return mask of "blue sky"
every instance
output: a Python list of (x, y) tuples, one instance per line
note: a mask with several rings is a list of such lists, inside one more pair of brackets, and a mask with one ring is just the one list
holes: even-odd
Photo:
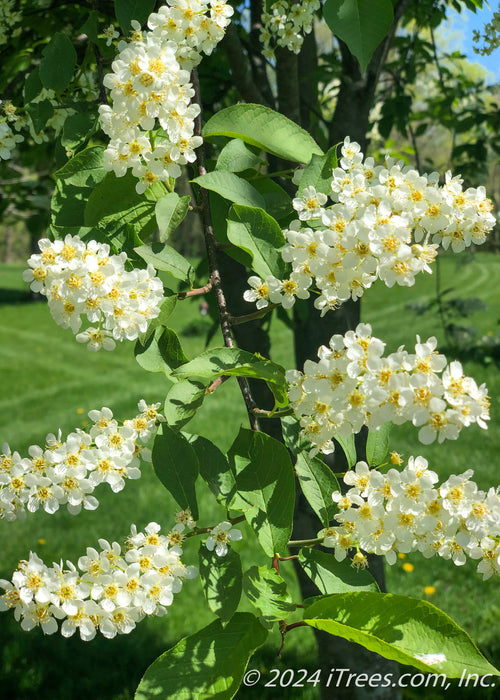
[(481, 56), (473, 52), (473, 30), (478, 28), (483, 34), (483, 28), (485, 24), (491, 20), (494, 11), (498, 10), (498, 0), (490, 0), (491, 10), (485, 6), (483, 10), (478, 10), (475, 14), (468, 10), (461, 13), (452, 10), (450, 16), (443, 34), (448, 39), (450, 49), (455, 50), (459, 50), (466, 55), (471, 62), (478, 62), (491, 72), (488, 82), (492, 83), (500, 82), (500, 48), (496, 49), (490, 56)]

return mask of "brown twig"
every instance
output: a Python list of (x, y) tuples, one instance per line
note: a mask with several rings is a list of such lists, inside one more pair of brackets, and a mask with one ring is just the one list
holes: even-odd
[(178, 299), (182, 300), (183, 299), (200, 295), (204, 294), (212, 290), (212, 281), (210, 280), (205, 286), (187, 291), (188, 292), (182, 292), (178, 294)]
[[(220, 275), (216, 252), (216, 240), (213, 230), (208, 192), (205, 188), (199, 187), (199, 205), (201, 209), (204, 235), (211, 280), (219, 311), (220, 324), (225, 346), (231, 348), (236, 347), (231, 331), (229, 319), (230, 317)], [(251, 393), (248, 382), (244, 377), (238, 377), (239, 386), (246, 406), (251, 428), (259, 431), (259, 423), (253, 411), (256, 405)], [(195, 121), (194, 135), (201, 136), (202, 128), (202, 109), (199, 80), (196, 68), (192, 73), (192, 82), (195, 93), (194, 100), (200, 107), (200, 112)], [(196, 149), (199, 176), (206, 174), (206, 164), (204, 143)]]
[(223, 375), (215, 379), (215, 380), (206, 390), (205, 394), (210, 394), (214, 393), (217, 388), (222, 384), (229, 379), (231, 375)]
[(108, 101), (106, 91), (103, 80), (104, 80), (103, 57), (97, 45), (92, 42), (92, 46), (96, 61), (99, 80), (99, 95), (97, 101), (99, 104), (103, 104), (108, 105)]

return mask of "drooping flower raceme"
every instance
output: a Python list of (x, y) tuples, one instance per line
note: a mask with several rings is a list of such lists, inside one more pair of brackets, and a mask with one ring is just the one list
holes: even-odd
[[(64, 241), (43, 239), (39, 241), (40, 254), (33, 254), (28, 261), (29, 269), (24, 272), (23, 279), (30, 283), (31, 289), (47, 297), (50, 311), (56, 323), (64, 328), (71, 328), (78, 341), (88, 344), (88, 349), (95, 351), (101, 349), (112, 350), (115, 346), (115, 340), (133, 340), (146, 330), (148, 321), (158, 316), (163, 295), (163, 286), (151, 264), (145, 269), (125, 270), (126, 254), (110, 255), (110, 246), (92, 241), (86, 244), (78, 237), (67, 234)], [(83, 315), (89, 322), (99, 324), (80, 331)]]
[(461, 177), (453, 177), (448, 171), (444, 186), (439, 186), (437, 173), (422, 175), (412, 168), (387, 157), (385, 165), (376, 167), (372, 158), (363, 159), (360, 146), (347, 138), (342, 147), (341, 165), (333, 170), (328, 196), (311, 186), (303, 188), (292, 203), (299, 216), (284, 233), (287, 243), (281, 253), (283, 260), (291, 265), (291, 276), (283, 281), (271, 276), (259, 283), (253, 276), (249, 281), (253, 288), (244, 292), (244, 298), (251, 302), (258, 301), (261, 309), (270, 302), (290, 308), (297, 297), (306, 299), (314, 286), (320, 293), (313, 304), (324, 314), (349, 299), (358, 299), (378, 277), (389, 287), (395, 285), (412, 286), (419, 272), (431, 272), (430, 265), (436, 257), (438, 246), (458, 252), (471, 245), (483, 243), (496, 222), (491, 212), (492, 202), (486, 197), (484, 187), (463, 189)]
[[(184, 565), (181, 559), (183, 553), (180, 546), (171, 544), (169, 535), (161, 535), (159, 524), (152, 522), (140, 533), (133, 524), (125, 550), (116, 542), (110, 543), (103, 539), (99, 540), (99, 550), (91, 547), (87, 548), (86, 555), (79, 558), (77, 566), (68, 560), (66, 569), (62, 563), (48, 566), (34, 553), (30, 553), (29, 560), (20, 562), (10, 581), (0, 580), (0, 587), (6, 591), (0, 598), (0, 611), (13, 609), (15, 618), (26, 632), (40, 625), (45, 635), (57, 632), (59, 621), (61, 634), (65, 637), (71, 637), (77, 629), (82, 640), (91, 641), (98, 631), (107, 638), (131, 632), (139, 621), (148, 615), (163, 616), (173, 601), (174, 594), (180, 592), (184, 580), (197, 576), (197, 567)], [(181, 532), (185, 525), (177, 524), (174, 531)]]
[(300, 52), (304, 39), (304, 34), (309, 34), (312, 30), (314, 19), (314, 14), (320, 7), (320, 0), (302, 0), (293, 4), (287, 0), (279, 0), (270, 6), (268, 10), (261, 15), (262, 26), (259, 38), (264, 47), (263, 54), (269, 59), (273, 59), (276, 46), (284, 47), (296, 54)]
[(366, 565), (366, 558), (359, 550), (384, 556), (390, 565), (395, 563), (398, 552), (407, 553), (419, 551), (427, 558), (437, 555), (461, 565), (469, 558), (479, 560), (478, 571), (485, 579), (500, 573), (500, 488), (481, 491), (471, 478), (474, 472), (470, 469), (459, 475), (452, 475), (439, 486), (437, 474), (429, 469), (427, 459), (409, 457), (407, 465), (402, 471), (391, 468), (385, 475), (376, 469), (370, 469), (365, 462), (360, 462), (345, 474), (344, 481), (351, 488), (343, 495), (337, 491), (332, 496), (340, 511), (334, 517), (341, 524), (322, 531), (319, 536), (326, 536), (322, 545), (335, 548), (335, 556), (339, 561), (345, 558), (349, 549), (358, 548), (355, 564)]
[(183, 165), (196, 159), (194, 151), (201, 143), (203, 138), (194, 135), (194, 119), (199, 113), (199, 105), (189, 103), (194, 94), (189, 72), (201, 62), (201, 53), (209, 54), (223, 37), (233, 11), (232, 7), (223, 0), (172, 0), (147, 18), (149, 31), (143, 33), (138, 23), (132, 22), (134, 29), (131, 41), (118, 43), (120, 52), (112, 66), (112, 72), (105, 76), (104, 83), (109, 89), (113, 104), (100, 106), (100, 116), (103, 129), (110, 138), (110, 143), (104, 153), (103, 166), (121, 178), (130, 168), (139, 181), (136, 187), (138, 193), (142, 193), (151, 185), (179, 177)]
[(408, 353), (402, 345), (396, 352), (384, 357), (385, 343), (371, 335), (371, 325), (359, 324), (355, 331), (348, 331), (345, 336), (333, 335), (328, 346), (321, 346), (318, 351), (319, 362), (306, 361), (303, 373), (297, 370), (289, 370), (286, 375), (290, 385), (288, 393), (294, 412), (300, 419), (303, 434), (312, 442), (314, 452), (331, 453), (334, 448), (333, 439), (335, 435), (346, 437), (358, 433), (364, 424), (371, 430), (376, 430), (389, 421), (400, 424), (410, 421), (419, 428), (418, 437), (423, 444), (457, 438), (462, 427), (476, 423), (484, 429), (489, 418), (489, 400), (485, 384), (478, 386), (474, 379), (464, 375), (461, 364), (456, 360), (448, 365), (445, 356), (436, 352), (437, 341), (433, 337), (422, 343), (418, 335), (414, 353)]
[(23, 457), (17, 452), (12, 452), (5, 442), (0, 457), (0, 519), (13, 520), (26, 517), (26, 510), (34, 512), (41, 508), (52, 515), (61, 505), (66, 504), (69, 513), (76, 514), (83, 508), (93, 511), (100, 504), (92, 494), (99, 484), (108, 483), (113, 492), (119, 492), (125, 487), (125, 479), (137, 479), (141, 477), (140, 464), (141, 460), (151, 461), (150, 450), (144, 445), (156, 431), (156, 426), (163, 418), (158, 412), (159, 404), (148, 405), (142, 400), (138, 404), (139, 412), (134, 418), (119, 424), (108, 407), (90, 411), (88, 415), (93, 423), (88, 433), (80, 429), (74, 430), (64, 441), (60, 433), (47, 435), (45, 448), (33, 444), (29, 449), (27, 457)]

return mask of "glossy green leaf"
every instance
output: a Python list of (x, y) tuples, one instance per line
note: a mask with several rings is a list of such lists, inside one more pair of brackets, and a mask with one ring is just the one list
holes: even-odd
[(357, 458), (354, 435), (351, 435), (347, 438), (336, 435), (334, 437), (336, 442), (340, 445), (346, 457), (347, 462), (349, 467), (353, 467), (357, 463)]
[(26, 77), (23, 89), (23, 94), (25, 106), (29, 103), (39, 95), (43, 88), (40, 78), (39, 72), (39, 68), (38, 66), (29, 73)]
[(54, 90), (57, 93), (65, 89), (70, 83), (72, 79), (77, 60), (76, 52), (70, 39), (63, 33), (57, 32), (43, 50), (39, 70), (40, 80), (45, 88)]
[(114, 0), (114, 5), (116, 18), (124, 35), (127, 37), (132, 30), (131, 21), (136, 20), (142, 25), (145, 23), (149, 15), (154, 11), (155, 5), (155, 0)]
[(239, 688), (250, 657), (256, 649), (264, 643), (268, 633), (251, 613), (236, 613), (225, 627), (220, 620), (216, 620), (206, 627), (181, 641), (154, 661), (146, 671), (135, 694), (135, 700), (208, 700), (214, 698), (218, 700), (229, 700), (234, 697)]
[(70, 156), (84, 144), (96, 130), (98, 118), (97, 112), (83, 112), (68, 116), (64, 123), (62, 136), (61, 137), (61, 142), (67, 153)]
[(257, 155), (240, 139), (231, 139), (224, 147), (221, 151), (217, 160), (215, 169), (219, 171), (239, 172), (253, 168), (257, 165), (262, 162), (261, 158)]
[(165, 400), (164, 410), (164, 414), (168, 424), (173, 428), (180, 429), (191, 420), (201, 406), (204, 400), (206, 392), (206, 385), (198, 381), (189, 380), (185, 380), (176, 383), (171, 387)]
[(295, 455), (297, 455), (301, 452), (310, 448), (310, 443), (301, 433), (300, 421), (295, 416), (292, 415), (281, 418), (282, 433), (284, 441), (289, 450)]
[(393, 8), (391, 0), (326, 0), (323, 6), (323, 17), (333, 33), (346, 43), (351, 53), (358, 59), (362, 71), (365, 71), (375, 50), (388, 33), (393, 21)]
[(414, 667), (421, 671), (442, 673), (451, 678), (460, 678), (465, 668), (470, 673), (500, 675), (498, 671), (483, 657), (468, 635), (450, 617), (428, 602), (400, 595), (365, 592), (352, 592), (327, 596), (315, 600), (309, 606), (305, 600), (304, 621), (310, 626), (357, 643), (382, 656)]
[(154, 185), (148, 189), (144, 195), (138, 195), (135, 189), (137, 179), (129, 172), (119, 179), (113, 172), (109, 172), (103, 180), (94, 188), (89, 197), (85, 209), (84, 220), (85, 226), (93, 226), (100, 225), (107, 230), (114, 230), (115, 234), (123, 231), (126, 225), (130, 225), (137, 236), (147, 236), (153, 233), (156, 227), (155, 212), (155, 205), (158, 199), (163, 196), (164, 190), (161, 185)]
[(271, 627), (273, 622), (283, 619), (296, 610), (296, 606), (292, 601), (285, 581), (275, 569), (270, 569), (265, 566), (254, 566), (245, 572), (243, 579), (243, 589), (247, 597), (260, 613), (262, 623)]
[(293, 469), (287, 449), (283, 444), (263, 433), (242, 428), (228, 453), (228, 458), (234, 474), (237, 489), (231, 504), (231, 508), (243, 511), (247, 520), (252, 526), (263, 549), (268, 556), (284, 551), (292, 531), (295, 491)]
[(35, 132), (39, 133), (44, 129), (47, 122), (54, 114), (54, 109), (51, 102), (48, 100), (42, 100), (37, 102), (32, 102), (26, 106), (26, 110), (31, 118)]
[(251, 207), (256, 207), (265, 208), (265, 202), (263, 198), (255, 188), (247, 181), (232, 172), (220, 171), (214, 171), (195, 178), (193, 182), (208, 190), (213, 191), (228, 200), (234, 203)]
[(324, 527), (328, 527), (329, 523), (333, 519), (336, 509), (332, 499), (332, 492), (340, 490), (339, 485), (334, 475), (327, 465), (320, 459), (316, 457), (310, 457), (307, 452), (302, 452), (298, 454), (295, 470), (298, 477), (301, 489), (306, 499), (321, 521)]
[(182, 509), (190, 509), (194, 520), (198, 519), (198, 508), (195, 488), (195, 484), (199, 471), (199, 463), (195, 450), (184, 436), (164, 423), (159, 428), (152, 449), (152, 462), (155, 473), (165, 487), (171, 494)]
[(210, 552), (202, 542), (199, 551), (199, 572), (209, 609), (223, 620), (229, 620), (237, 609), (241, 597), (243, 576), (240, 555), (230, 547), (225, 556), (219, 557), (214, 551)]
[(252, 178), (251, 183), (264, 199), (265, 203), (265, 211), (275, 219), (287, 227), (291, 220), (296, 217), (296, 213), (293, 208), (292, 199), (288, 193), (279, 185), (271, 179), (266, 177), (260, 178)]
[(201, 436), (193, 436), (190, 441), (197, 453), (200, 465), (200, 476), (202, 477), (216, 497), (217, 501), (227, 507), (235, 492), (235, 478), (228, 461), (226, 457), (218, 447), (208, 439)]
[(377, 430), (373, 431), (369, 431), (366, 446), (366, 453), (367, 461), (370, 466), (379, 466), (385, 461), (389, 451), (389, 439), (393, 423), (389, 422), (383, 425)]
[[(106, 177), (106, 172), (102, 166), (102, 155), (104, 150), (103, 146), (92, 146), (81, 151), (71, 159), (59, 170), (55, 174), (56, 184), (51, 203), (51, 222), (54, 227), (58, 227), (61, 237), (69, 233), (83, 237), (93, 231), (92, 227), (85, 227), (84, 223), (85, 209), (92, 190)], [(95, 240), (100, 240), (98, 236), (94, 235)], [(73, 229), (74, 231), (63, 229)]]
[(160, 314), (155, 318), (150, 320), (147, 328), (145, 332), (139, 334), (139, 340), (142, 345), (145, 345), (147, 341), (159, 325), (160, 326), (166, 326), (166, 323), (174, 310), (177, 302), (177, 294), (168, 289), (164, 288), (164, 297), (160, 304)]
[(188, 212), (191, 198), (188, 195), (180, 197), (174, 191), (163, 196), (157, 203), (155, 208), (156, 220), (158, 226), (160, 242), (165, 242), (172, 235), (183, 220)]
[(150, 245), (144, 245), (134, 249), (137, 254), (148, 263), (158, 270), (166, 271), (178, 280), (187, 281), (192, 284), (195, 278), (195, 271), (191, 264), (179, 253), (173, 248), (167, 244), (157, 243)]
[(313, 186), (317, 192), (323, 193), (329, 196), (332, 194), (331, 185), (333, 175), (333, 169), (337, 167), (337, 152), (338, 144), (329, 149), (325, 155), (313, 155), (309, 163), (302, 174), (299, 185), (298, 196), (300, 196), (304, 188)]
[(366, 570), (353, 568), (351, 559), (345, 559), (340, 562), (336, 560), (334, 554), (314, 549), (305, 548), (300, 551), (298, 562), (305, 572), (323, 594), (343, 593), (357, 591), (367, 591), (378, 592), (379, 588), (373, 576)]
[(284, 276), (286, 265), (281, 257), (280, 250), (287, 242), (277, 221), (262, 209), (237, 205), (233, 205), (229, 212), (227, 222), (227, 236), (230, 242), (248, 254), (246, 264), (258, 275), (265, 279), (269, 274), (279, 278)]
[(285, 406), (288, 402), (286, 391), (285, 370), (279, 365), (259, 356), (237, 348), (229, 348), (225, 347), (209, 349), (175, 371), (174, 376), (181, 378), (198, 377), (215, 378), (222, 375), (243, 376), (261, 379), (267, 382), (274, 396), (278, 406)]
[(206, 123), (203, 132), (204, 138), (221, 135), (231, 138), (238, 138), (267, 152), (293, 162), (308, 163), (313, 154), (322, 154), (321, 150), (309, 133), (281, 114), (267, 107), (256, 104), (238, 104), (219, 111)]
[(143, 345), (139, 340), (136, 344), (134, 352), (137, 361), (139, 365), (148, 371), (153, 372), (164, 372), (167, 376), (171, 375), (172, 371), (188, 361), (182, 349), (180, 341), (175, 331), (169, 328), (164, 328), (159, 326)]

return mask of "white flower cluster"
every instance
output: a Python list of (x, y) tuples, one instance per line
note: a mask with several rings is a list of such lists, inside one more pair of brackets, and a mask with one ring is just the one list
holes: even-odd
[[(31, 284), (31, 289), (47, 297), (50, 311), (56, 323), (64, 328), (71, 328), (78, 342), (88, 343), (88, 349), (94, 351), (101, 349), (114, 350), (116, 340), (133, 340), (146, 330), (148, 322), (160, 314), (160, 303), (163, 297), (163, 286), (151, 264), (145, 269), (125, 270), (127, 254), (111, 255), (109, 245), (91, 241), (86, 244), (78, 237), (67, 234), (64, 240), (51, 241), (45, 238), (39, 241), (40, 254), (33, 254), (28, 261), (29, 269), (23, 273), (23, 279)], [(89, 322), (99, 324), (78, 333), (82, 323), (82, 316), (86, 316)]]
[(89, 510), (97, 509), (99, 502), (92, 494), (99, 484), (108, 483), (113, 492), (119, 492), (125, 487), (125, 479), (140, 479), (140, 460), (151, 461), (150, 450), (143, 446), (155, 432), (157, 423), (164, 419), (158, 412), (159, 404), (147, 405), (143, 399), (138, 403), (139, 412), (133, 419), (127, 420), (120, 427), (109, 408), (90, 411), (88, 415), (93, 423), (88, 433), (78, 428), (62, 441), (61, 431), (47, 435), (45, 448), (35, 445), (30, 446), (27, 457), (21, 457), (17, 451), (12, 453), (8, 444), (4, 442), (0, 456), (0, 519), (11, 521), (26, 517), (26, 510), (34, 512), (41, 508), (52, 515), (65, 503), (70, 514), (78, 514), (82, 507)]
[(478, 571), (486, 579), (500, 572), (500, 487), (483, 492), (471, 478), (474, 472), (470, 469), (460, 475), (452, 475), (438, 487), (438, 474), (428, 469), (428, 462), (422, 457), (410, 457), (407, 466), (401, 471), (392, 468), (385, 474), (369, 468), (365, 462), (360, 462), (345, 474), (344, 481), (350, 488), (345, 495), (335, 491), (332, 498), (340, 510), (334, 517), (341, 525), (323, 530), (320, 536), (325, 536), (324, 546), (334, 547), (336, 560), (343, 560), (350, 548), (359, 548), (354, 560), (355, 565), (366, 565), (366, 558), (359, 550), (384, 556), (389, 564), (395, 564), (397, 552), (408, 553), (419, 550), (427, 559), (436, 554), (459, 565), (465, 564), (467, 557), (479, 560)]
[(22, 18), (22, 12), (18, 9), (16, 9), (16, 0), (0, 0), (0, 46), (7, 44), (8, 40), (13, 36), (18, 36), (20, 32), (19, 27), (13, 31), (13, 27), (21, 22)]
[(359, 324), (355, 331), (349, 331), (344, 335), (333, 335), (328, 346), (321, 346), (318, 351), (319, 362), (305, 361), (304, 373), (297, 370), (287, 370), (286, 377), (290, 384), (288, 395), (294, 411), (299, 418), (303, 433), (312, 443), (314, 452), (330, 453), (334, 450), (333, 437), (337, 435), (344, 438), (359, 432), (364, 424), (371, 430), (376, 430), (389, 421), (397, 425), (409, 421), (419, 428), (418, 439), (425, 444), (457, 438), (462, 427), (476, 423), (482, 428), (487, 429), (485, 421), (489, 419), (489, 400), (485, 383), (478, 387), (474, 379), (464, 375), (461, 364), (456, 360), (448, 365), (445, 356), (436, 352), (437, 340), (432, 337), (423, 343), (418, 336), (414, 354), (410, 354), (402, 347), (384, 358), (385, 343), (371, 335), (371, 325)]
[(486, 196), (484, 187), (462, 190), (462, 180), (448, 172), (443, 187), (438, 184), (438, 172), (423, 176), (410, 167), (387, 158), (385, 165), (376, 167), (372, 158), (363, 159), (359, 145), (346, 138), (342, 147), (341, 167), (333, 169), (330, 196), (335, 204), (327, 206), (327, 195), (307, 186), (292, 203), (299, 216), (284, 233), (288, 243), (281, 252), (284, 261), (291, 264), (292, 272), (288, 280), (280, 280), (271, 276), (264, 281), (257, 277), (249, 278), (251, 289), (244, 292), (244, 298), (262, 308), (270, 302), (290, 308), (297, 298), (307, 298), (314, 283), (320, 293), (314, 304), (323, 314), (350, 298), (357, 299), (379, 277), (389, 288), (395, 284), (410, 286), (414, 284), (416, 274), (423, 271), (431, 272), (429, 265), (435, 258), (438, 246), (458, 252), (471, 245), (484, 243), (487, 235), (496, 223), (491, 213), (492, 203)]
[(213, 528), (211, 530), (209, 536), (206, 541), (206, 546), (209, 551), (215, 551), (217, 556), (222, 557), (226, 555), (229, 548), (228, 543), (231, 541), (237, 541), (242, 539), (242, 533), (237, 529), (233, 529), (231, 523), (227, 521), (223, 521)]
[(190, 79), (190, 72), (201, 60), (201, 52), (209, 54), (223, 37), (233, 11), (232, 7), (223, 0), (170, 0), (169, 5), (162, 6), (158, 12), (150, 15), (148, 21), (149, 32), (141, 32), (139, 24), (133, 20), (134, 32), (131, 41), (118, 43), (120, 53), (112, 65), (112, 72), (105, 76), (104, 83), (109, 89), (113, 104), (100, 106), (100, 117), (103, 130), (110, 138), (110, 143), (104, 154), (103, 166), (121, 178), (129, 168), (139, 181), (135, 187), (140, 195), (154, 182), (168, 182), (169, 178), (177, 178), (181, 173), (181, 166), (196, 159), (195, 150), (202, 142), (202, 137), (194, 135), (194, 120), (201, 110), (197, 104), (189, 104), (194, 92)]
[(15, 618), (27, 632), (40, 625), (44, 634), (52, 634), (58, 631), (58, 621), (62, 622), (60, 630), (63, 637), (70, 637), (78, 630), (82, 640), (91, 641), (99, 630), (105, 638), (113, 638), (118, 634), (129, 634), (140, 620), (149, 615), (163, 616), (173, 601), (174, 594), (182, 589), (183, 581), (197, 576), (197, 567), (184, 565), (181, 560), (182, 550), (178, 543), (182, 538), (183, 525), (178, 523), (168, 535), (160, 535), (160, 525), (153, 522), (148, 524), (143, 532), (138, 532), (133, 524), (125, 552), (118, 543), (99, 539), (100, 551), (89, 546), (85, 555), (79, 558), (77, 567), (68, 560), (66, 570), (61, 563), (49, 567), (34, 553), (30, 553), (29, 561), (21, 561), (10, 582), (0, 579), (0, 586), (6, 591), (0, 598), (0, 612), (13, 608)]
[(264, 47), (263, 55), (270, 60), (274, 59), (275, 46), (284, 47), (296, 54), (300, 52), (304, 39), (302, 34), (309, 34), (312, 30), (314, 19), (314, 14), (320, 7), (320, 0), (304, 0), (294, 3), (284, 0), (278, 0), (261, 16), (262, 26), (259, 38)]
[(500, 47), (500, 9), (494, 13), (490, 22), (485, 24), (483, 28), (483, 34), (478, 30), (473, 30), (473, 40), (477, 45), (480, 41), (484, 42), (482, 46), (474, 46), (473, 48), (475, 52), (481, 55), (491, 55), (492, 52)]
[(15, 134), (9, 124), (5, 121), (0, 121), (0, 160), (6, 160), (10, 159), (12, 151), (16, 148), (16, 144), (22, 142), (25, 138), (19, 134)]

